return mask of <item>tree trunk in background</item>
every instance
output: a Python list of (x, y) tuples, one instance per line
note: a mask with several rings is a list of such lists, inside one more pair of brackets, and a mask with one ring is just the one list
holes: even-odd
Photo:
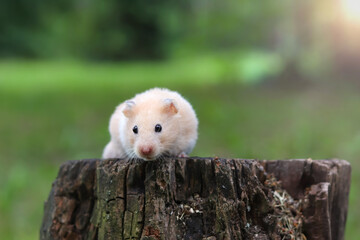
[[(91, 160), (71, 161), (63, 164), (55, 181), (45, 206), (43, 221), (39, 239), (145, 239), (205, 239), (209, 240), (222, 239), (289, 239), (293, 237), (297, 239), (335, 239), (343, 239), (347, 212), (351, 167), (345, 160), (323, 160), (317, 161), (305, 160), (263, 161), (232, 159), (173, 158), (150, 162), (130, 163), (124, 160)], [(291, 195), (287, 194), (273, 176), (282, 182), (282, 186)]]

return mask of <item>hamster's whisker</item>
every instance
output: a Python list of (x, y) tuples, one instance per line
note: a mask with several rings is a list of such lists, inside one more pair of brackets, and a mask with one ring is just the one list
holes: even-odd
[(130, 149), (129, 148), (126, 152), (127, 155), (130, 162), (131, 162), (135, 161), (133, 160), (136, 159), (136, 155), (134, 151)]
[(134, 164), (140, 163), (144, 160), (138, 158), (136, 154), (133, 150), (129, 149), (127, 152), (127, 153), (130, 163), (136, 163)]
[(164, 159), (170, 156), (169, 152), (167, 151), (163, 151), (165, 152), (161, 152), (163, 153), (159, 155), (159, 159), (165, 160)]

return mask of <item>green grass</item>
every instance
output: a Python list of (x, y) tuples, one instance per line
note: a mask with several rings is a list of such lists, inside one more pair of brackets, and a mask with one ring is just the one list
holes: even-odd
[(181, 92), (193, 105), (200, 119), (199, 138), (198, 143), (192, 155), (268, 159), (305, 158), (342, 158), (351, 162), (353, 170), (346, 239), (357, 239), (360, 234), (359, 221), (360, 211), (357, 205), (360, 201), (359, 183), (360, 177), (360, 165), (357, 160), (360, 155), (360, 90), (344, 86), (332, 87), (328, 84), (311, 86), (297, 90), (258, 86), (240, 85), (239, 76), (233, 65), (225, 60), (207, 58), (159, 63), (88, 64), (75, 62), (0, 62), (0, 235), (0, 239), (37, 239), (43, 211), (43, 203), (46, 199), (60, 164), (68, 160), (100, 157), (103, 148), (109, 139), (107, 126), (110, 115), (117, 104), (139, 92), (154, 86), (167, 87)]
[(264, 52), (234, 52), (230, 53), (225, 53), (209, 55), (204, 55), (200, 57), (182, 58), (166, 62), (149, 62), (123, 63), (119, 64), (115, 63), (105, 63), (66, 61), (35, 61), (31, 62), (27, 61), (3, 61), (0, 65), (0, 89), (11, 91), (15, 93), (27, 92), (37, 93), (45, 91), (59, 90), (66, 91), (85, 89), (99, 89), (106, 90), (109, 88), (117, 87), (123, 91), (128, 90), (138, 90), (140, 87), (145, 89), (157, 85), (167, 85), (175, 87), (187, 85), (198, 86), (221, 83), (225, 81), (232, 82), (239, 80), (243, 82), (256, 82), (264, 76), (270, 76), (279, 72), (282, 68), (282, 62), (278, 56)]

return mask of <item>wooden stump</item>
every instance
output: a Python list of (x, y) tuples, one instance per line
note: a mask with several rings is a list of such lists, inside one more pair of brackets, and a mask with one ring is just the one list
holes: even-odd
[(306, 193), (306, 198), (308, 201), (303, 212), (304, 216), (304, 231), (305, 235), (309, 236), (308, 239), (344, 239), (345, 226), (347, 214), (351, 175), (351, 167), (349, 163), (343, 160), (319, 160), (315, 161), (310, 159), (307, 160), (299, 159), (294, 160), (280, 161), (262, 161), (266, 171), (274, 174), (276, 178), (282, 181), (282, 186), (290, 195), (296, 199), (304, 199)]
[[(299, 239), (343, 239), (347, 209), (351, 167), (345, 160), (303, 160), (261, 161), (234, 159), (173, 158), (150, 162), (132, 163), (128, 161), (112, 159), (71, 161), (63, 164), (55, 181), (45, 206), (43, 221), (39, 239), (169, 239), (205, 239), (209, 240), (224, 239)], [(284, 191), (273, 176), (280, 180)], [(290, 226), (284, 230), (284, 221)]]

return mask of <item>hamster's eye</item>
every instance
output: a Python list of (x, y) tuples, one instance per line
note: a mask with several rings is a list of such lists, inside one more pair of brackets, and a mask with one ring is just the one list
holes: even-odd
[(133, 130), (133, 131), (136, 135), (138, 132), (138, 127), (135, 125), (132, 130)]
[(161, 132), (162, 128), (163, 127), (159, 124), (156, 124), (155, 128), (155, 132)]

